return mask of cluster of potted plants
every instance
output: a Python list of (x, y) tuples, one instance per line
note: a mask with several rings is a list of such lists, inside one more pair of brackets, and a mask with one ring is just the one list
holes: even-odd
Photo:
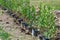
[[(0, 0), (1, 3), (0, 4), (6, 8), (8, 8), (8, 9), (13, 11), (13, 13), (9, 11), (6, 12), (13, 17), (14, 19), (15, 17), (15, 19), (19, 25), (21, 24), (22, 25), (21, 30), (27, 33), (25, 34), (29, 34), (28, 33), (34, 36), (38, 36), (39, 34), (43, 34), (43, 35), (41, 38), (39, 35), (40, 40), (42, 38), (42, 40), (48, 40), (54, 37), (55, 37), (56, 31), (55, 22), (55, 18), (53, 13), (54, 9), (54, 8), (49, 5), (43, 4), (45, 3), (40, 3), (40, 5), (38, 5), (38, 9), (39, 9), (37, 13), (36, 10), (35, 6), (31, 5), (30, 4), (30, 0), (7, 0), (3, 1), (5, 0)], [(16, 13), (17, 14), (12, 14), (15, 13)], [(15, 12), (15, 11), (16, 11), (17, 12)], [(20, 16), (17, 16), (18, 15)]]

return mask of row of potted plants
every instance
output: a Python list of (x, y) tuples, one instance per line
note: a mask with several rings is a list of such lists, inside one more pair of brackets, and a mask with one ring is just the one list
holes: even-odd
[[(9, 9), (13, 11), (18, 15), (20, 16), (18, 18), (22, 18), (23, 20), (20, 19), (19, 21), (19, 23), (21, 23), (21, 21), (24, 21), (24, 22), (22, 22), (22, 25), (24, 25), (24, 28), (25, 28), (25, 26), (28, 27), (25, 25), (25, 21), (26, 23), (29, 24), (30, 28), (37, 28), (37, 29), (40, 29), (40, 33), (42, 33), (45, 36), (45, 38), (49, 38), (49, 39), (55, 37), (55, 34), (56, 34), (55, 21), (54, 21), (55, 19), (54, 19), (55, 18), (53, 12), (54, 11), (54, 8), (52, 6), (50, 6), (43, 3), (40, 3), (40, 5), (38, 5), (38, 9), (39, 9), (38, 13), (36, 12), (36, 9), (35, 6), (32, 5), (30, 5), (30, 0), (6, 0), (4, 1), (4, 0), (0, 0), (1, 3), (0, 3), (3, 6), (7, 7)], [(32, 35), (33, 35), (34, 32), (33, 30), (30, 31), (33, 32)], [(15, 17), (14, 15), (16, 15), (14, 14), (12, 16)], [(17, 19), (17, 17), (16, 18)], [(20, 20), (22, 20), (20, 21)], [(16, 12), (15, 11), (16, 11)], [(10, 14), (11, 15), (11, 14)]]

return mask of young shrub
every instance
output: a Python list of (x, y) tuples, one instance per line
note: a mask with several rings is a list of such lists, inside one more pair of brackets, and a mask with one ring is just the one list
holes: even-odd
[(39, 25), (40, 27), (43, 31), (44, 36), (47, 38), (51, 38), (55, 36), (56, 31), (55, 22), (54, 15), (52, 11), (54, 10), (54, 8), (45, 4), (42, 4), (41, 2), (39, 9), (40, 9), (39, 14), (40, 15), (39, 18)]

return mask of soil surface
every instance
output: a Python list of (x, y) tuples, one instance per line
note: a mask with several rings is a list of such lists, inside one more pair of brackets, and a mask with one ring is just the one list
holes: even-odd
[(37, 40), (37, 38), (33, 37), (30, 35), (26, 35), (25, 33), (21, 32), (20, 27), (21, 26), (19, 26), (14, 22), (14, 18), (13, 18), (6, 13), (5, 11), (0, 8), (0, 24), (3, 28), (4, 31), (14, 36), (10, 37), (11, 39), (12, 40)]

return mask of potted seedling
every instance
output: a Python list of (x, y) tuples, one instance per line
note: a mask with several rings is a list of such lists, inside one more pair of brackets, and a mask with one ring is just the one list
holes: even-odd
[(55, 24), (54, 15), (52, 11), (54, 10), (52, 7), (42, 3), (43, 4), (40, 4), (39, 10), (40, 8), (39, 14), (40, 12), (39, 16), (40, 14), (39, 18), (39, 22), (40, 26), (39, 24), (40, 28), (42, 28), (44, 37), (42, 37), (46, 40), (48, 39), (48, 40), (53, 37), (54, 37), (54, 36), (56, 32)]

